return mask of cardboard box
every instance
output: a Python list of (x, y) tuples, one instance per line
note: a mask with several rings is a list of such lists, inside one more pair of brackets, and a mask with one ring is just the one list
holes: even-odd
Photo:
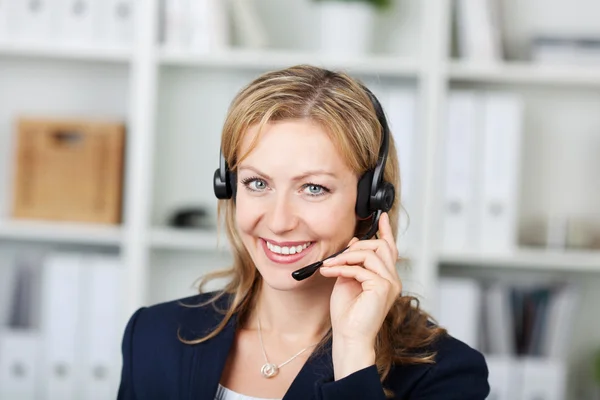
[(23, 118), (18, 121), (15, 177), (14, 186), (13, 218), (111, 224), (121, 223), (122, 191), (125, 137), (125, 125), (120, 122), (77, 120), (62, 120)]

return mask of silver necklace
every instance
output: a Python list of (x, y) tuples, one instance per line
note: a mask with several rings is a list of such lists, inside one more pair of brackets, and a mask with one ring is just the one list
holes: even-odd
[(261, 329), (260, 318), (257, 317), (258, 321), (258, 330), (259, 338), (263, 354), (265, 359), (265, 363), (261, 369), (261, 373), (263, 377), (268, 378), (274, 377), (279, 371), (279, 369), (287, 364), (303, 353), (311, 347), (316, 346), (316, 344), (311, 345), (304, 348), (288, 360), (281, 364), (279, 366), (273, 363), (270, 363), (267, 357), (265, 349), (262, 338)]

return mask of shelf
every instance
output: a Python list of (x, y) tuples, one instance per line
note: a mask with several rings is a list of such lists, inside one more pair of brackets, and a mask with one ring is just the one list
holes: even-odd
[(534, 249), (521, 249), (512, 254), (498, 255), (465, 252), (449, 254), (442, 254), (439, 258), (439, 263), (446, 264), (472, 266), (484, 267), (519, 268), (529, 268), (548, 271), (577, 272), (600, 272), (600, 251), (565, 251)]
[(171, 250), (206, 251), (210, 251), (214, 252), (221, 251), (227, 251), (229, 245), (226, 237), (221, 237), (220, 243), (217, 245), (217, 231), (211, 231), (189, 230), (169, 228), (154, 228), (150, 235), (150, 246), (156, 249)]
[(448, 76), (451, 81), (459, 81), (489, 83), (530, 84), (553, 86), (573, 86), (600, 87), (600, 69), (588, 67), (543, 65), (524, 62), (510, 62), (494, 64), (471, 64), (463, 62), (450, 62), (448, 68)]
[(400, 57), (386, 56), (346, 57), (331, 56), (317, 53), (270, 50), (257, 51), (251, 50), (233, 50), (210, 54), (200, 53), (192, 53), (187, 51), (167, 49), (161, 49), (159, 57), (161, 65), (222, 68), (259, 71), (283, 68), (299, 64), (310, 64), (328, 67), (334, 69), (342, 69), (354, 73), (405, 78), (418, 78), (420, 68), (418, 60)]
[(120, 246), (122, 242), (122, 231), (120, 226), (100, 226), (88, 224), (53, 222), (23, 221), (9, 221), (0, 223), (0, 239), (49, 242), (54, 243), (85, 244), (116, 246)]
[(127, 63), (131, 60), (132, 51), (125, 48), (98, 47), (90, 46), (53, 44), (6, 42), (0, 42), (0, 57), (8, 56), (13, 57), (39, 58), (58, 59), (119, 63)]

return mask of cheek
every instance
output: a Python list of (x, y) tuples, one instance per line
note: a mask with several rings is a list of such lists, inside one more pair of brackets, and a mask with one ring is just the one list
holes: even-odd
[(249, 233), (255, 225), (261, 214), (260, 208), (255, 205), (251, 200), (243, 197), (241, 194), (236, 200), (236, 223), (239, 231)]
[(303, 219), (320, 238), (327, 240), (343, 240), (353, 235), (356, 222), (355, 207), (354, 203), (351, 204), (346, 201), (341, 201), (336, 204), (329, 204), (319, 209), (304, 213)]

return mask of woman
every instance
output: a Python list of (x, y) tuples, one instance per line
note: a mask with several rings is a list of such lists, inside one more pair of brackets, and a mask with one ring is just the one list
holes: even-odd
[[(218, 276), (231, 278), (225, 289), (137, 310), (128, 323), (123, 340), (123, 367), (119, 398), (124, 399), (324, 399), (485, 399), (489, 392), (486, 364), (481, 354), (455, 339), (433, 323), (414, 298), (401, 295), (402, 285), (395, 266), (398, 259), (395, 236), (401, 198), (392, 193), (384, 213), (372, 214), (363, 209), (365, 187), (370, 190), (371, 171), (380, 167), (387, 188), (400, 188), (397, 152), (378, 102), (365, 87), (347, 75), (309, 66), (299, 66), (264, 74), (238, 93), (230, 108), (222, 134), (222, 165), (215, 175), (215, 191), (220, 198), (219, 215), (223, 214), (234, 257), (232, 268), (207, 276), (202, 284)], [(306, 279), (294, 279), (293, 272), (328, 257), (326, 263)], [(357, 240), (373, 226), (379, 234), (372, 240)], [(387, 148), (387, 159), (378, 152)], [(349, 247), (334, 258), (329, 256)]]

